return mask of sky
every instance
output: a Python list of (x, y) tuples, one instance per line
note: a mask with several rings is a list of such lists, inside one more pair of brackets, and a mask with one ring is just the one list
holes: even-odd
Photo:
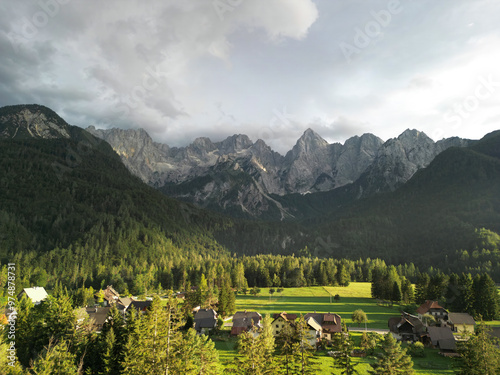
[(260, 138), (281, 154), (289, 150), (308, 127), (330, 142), (343, 142), (351, 136), (372, 133), (385, 140), (396, 137), (408, 128), (422, 131), (435, 140), (453, 136), (475, 139), (500, 128), (500, 2), (493, 0), (196, 0), (129, 1), (125, 0), (8, 0), (0, 2), (0, 106), (35, 103), (50, 107), (71, 124), (83, 127), (93, 125), (99, 128), (144, 128), (154, 140), (174, 146), (184, 146), (201, 136), (218, 141), (234, 134), (246, 134), (254, 141)]

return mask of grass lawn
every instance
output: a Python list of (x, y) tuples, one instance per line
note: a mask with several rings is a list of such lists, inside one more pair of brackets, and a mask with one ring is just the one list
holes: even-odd
[[(350, 317), (355, 309), (362, 309), (367, 315), (369, 320), (366, 327), (370, 328), (387, 329), (387, 321), (392, 316), (398, 316), (400, 313), (399, 306), (395, 305), (391, 307), (377, 305), (375, 300), (371, 298), (371, 283), (363, 282), (355, 282), (346, 287), (321, 287), (285, 288), (281, 295), (276, 293), (270, 297), (268, 288), (262, 288), (260, 296), (238, 295), (236, 301), (236, 307), (238, 311), (245, 310), (257, 311), (262, 314), (277, 313), (284, 311), (291, 313), (305, 314), (309, 312), (329, 312), (339, 314), (348, 326), (355, 326)], [(340, 301), (335, 301), (332, 296), (330, 304), (330, 295), (334, 296), (339, 293)]]

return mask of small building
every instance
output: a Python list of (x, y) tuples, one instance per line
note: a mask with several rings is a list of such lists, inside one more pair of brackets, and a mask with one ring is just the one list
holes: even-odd
[(48, 297), (46, 290), (42, 287), (35, 286), (30, 288), (25, 288), (19, 293), (18, 298), (19, 300), (24, 295), (32, 301), (34, 305), (37, 305), (41, 303), (44, 299)]
[(308, 332), (307, 330), (306, 336), (310, 345), (315, 348), (319, 342), (321, 338), (322, 332), (322, 327), (313, 317), (309, 317), (309, 318), (305, 320), (307, 324), (307, 326)]
[(448, 320), (448, 311), (444, 308), (438, 304), (438, 301), (427, 300), (420, 306), (419, 306), (417, 310), (418, 318), (422, 320), (425, 314), (429, 314), (433, 316), (438, 322), (441, 320)]
[(425, 326), (420, 319), (416, 316), (403, 312), (400, 317), (396, 317), (390, 318), (388, 322), (389, 330), (397, 340), (404, 341), (414, 342), (418, 341), (422, 341), (422, 337), (426, 335), (426, 330)]
[(119, 297), (116, 301), (116, 305), (117, 309), (121, 312), (123, 316), (125, 316), (127, 309), (134, 300), (135, 302), (135, 299), (128, 297)]
[(249, 331), (253, 326), (260, 327), (261, 325), (262, 316), (257, 312), (249, 312), (245, 311), (241, 311), (237, 312), (233, 315), (232, 324), (231, 335), (237, 336), (243, 332)]
[(201, 309), (194, 315), (194, 328), (198, 333), (203, 334), (207, 333), (211, 330), (215, 329), (217, 326), (217, 321), (218, 315), (216, 311), (212, 309)]
[(85, 308), (87, 314), (88, 314), (89, 318), (92, 322), (95, 329), (99, 332), (101, 331), (104, 324), (107, 321), (109, 312), (112, 308), (108, 306), (106, 307), (102, 307), (96, 306), (98, 307), (89, 307)]
[(120, 296), (118, 292), (117, 291), (113, 289), (112, 285), (108, 285), (106, 289), (98, 291), (95, 295), (95, 299), (96, 297), (97, 301), (102, 293), (103, 301), (104, 306), (109, 306), (113, 303), (114, 303), (118, 300)]
[(453, 332), (457, 332), (469, 334), (474, 334), (475, 328), (476, 323), (473, 317), (467, 313), (448, 313), (448, 323), (447, 323)]
[(298, 318), (297, 314), (288, 314), (285, 312), (284, 312), (277, 314), (273, 314), (273, 319), (272, 324), (273, 332), (274, 336), (277, 336), (285, 326), (286, 325), (288, 325), (293, 322)]
[(452, 331), (449, 327), (427, 327), (429, 337), (431, 344), (434, 348), (439, 348), (443, 353), (456, 352), (456, 343)]
[(319, 313), (313, 312), (315, 313), (308, 313), (303, 317), (306, 321), (310, 318), (313, 318), (321, 327), (321, 338), (331, 341), (332, 339), (332, 335), (336, 333), (341, 333), (342, 331), (341, 317), (337, 314), (327, 313)]

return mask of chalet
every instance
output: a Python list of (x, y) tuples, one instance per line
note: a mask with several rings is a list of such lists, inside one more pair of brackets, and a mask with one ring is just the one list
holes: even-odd
[(448, 312), (446, 309), (439, 305), (437, 301), (426, 300), (422, 305), (418, 307), (417, 312), (419, 319), (423, 320), (422, 319), (424, 315), (429, 314), (433, 316), (438, 322), (441, 320), (448, 320)]
[(273, 332), (274, 336), (277, 336), (285, 326), (286, 325), (288, 325), (293, 322), (297, 319), (297, 314), (288, 314), (285, 312), (283, 312), (279, 314), (273, 314), (273, 319), (272, 324)]
[(320, 337), (330, 341), (332, 340), (332, 335), (335, 333), (341, 333), (342, 331), (341, 319), (340, 315), (336, 314), (326, 313), (319, 313), (313, 312), (315, 313), (309, 313), (304, 316), (304, 318), (307, 322), (312, 317), (321, 327), (321, 333)]
[(24, 295), (32, 301), (34, 305), (37, 305), (41, 303), (44, 299), (48, 297), (48, 295), (44, 287), (40, 287), (34, 286), (36, 287), (29, 288), (25, 288), (19, 293), (18, 298), (19, 299)]
[(414, 342), (418, 341), (422, 341), (422, 339), (426, 334), (426, 329), (424, 325), (420, 319), (416, 316), (403, 312), (400, 317), (394, 317), (390, 318), (388, 322), (389, 330), (397, 340), (404, 341)]
[(443, 353), (447, 353), (456, 352), (456, 343), (452, 331), (449, 327), (427, 327), (428, 332), (431, 343), (434, 348), (439, 348)]
[(262, 316), (257, 312), (249, 312), (245, 311), (241, 311), (237, 312), (233, 315), (232, 324), (231, 335), (238, 335), (251, 329), (253, 326), (260, 327), (260, 321), (262, 320)]
[(218, 314), (212, 309), (201, 309), (194, 315), (194, 328), (199, 334), (204, 334), (217, 327), (217, 320)]
[(475, 326), (476, 324), (474, 318), (470, 315), (466, 313), (448, 313), (448, 320), (447, 324), (453, 332), (457, 332), (470, 334), (474, 334), (475, 330)]

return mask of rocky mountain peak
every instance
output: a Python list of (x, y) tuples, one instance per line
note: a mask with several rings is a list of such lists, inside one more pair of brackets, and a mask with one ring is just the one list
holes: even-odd
[(254, 144), (252, 142), (247, 135), (240, 134), (236, 134), (227, 138), (223, 142), (218, 142), (219, 150), (221, 154), (228, 154), (238, 152), (240, 152), (249, 148)]
[(50, 139), (57, 138), (70, 138), (70, 126), (58, 115), (52, 110), (44, 106), (34, 104), (30, 105), (22, 105), (8, 106), (0, 108), (0, 138), (13, 138), (17, 139), (34, 138)]

